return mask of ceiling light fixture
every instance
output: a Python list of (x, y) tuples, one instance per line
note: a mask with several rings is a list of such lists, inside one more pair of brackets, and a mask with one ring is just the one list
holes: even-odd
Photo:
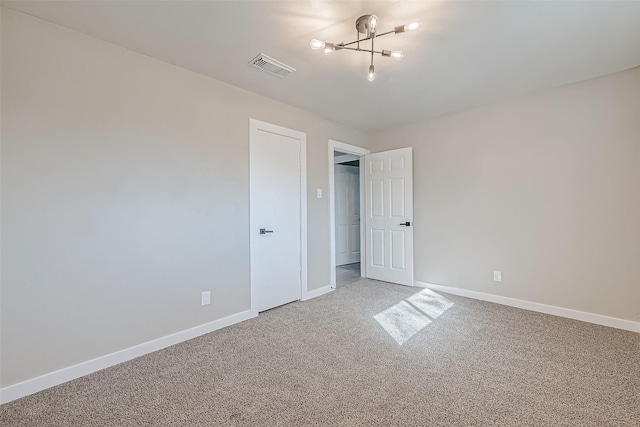
[[(374, 54), (379, 54), (384, 57), (391, 57), (399, 60), (403, 58), (403, 51), (397, 51), (384, 50), (376, 51), (374, 48), (374, 38), (390, 34), (396, 34), (415, 30), (419, 28), (421, 24), (420, 22), (414, 22), (406, 25), (396, 26), (393, 30), (378, 34), (376, 32), (379, 23), (377, 15), (363, 15), (356, 20), (357, 40), (347, 43), (330, 43), (315, 39), (311, 40), (310, 45), (312, 49), (323, 49), (325, 54), (329, 54), (337, 50), (350, 50), (371, 53), (371, 62), (368, 71), (368, 80), (372, 82), (375, 78)], [(371, 40), (371, 49), (361, 48), (359, 43)], [(363, 38), (360, 38), (362, 34), (367, 35)], [(357, 47), (349, 47), (355, 44)]]

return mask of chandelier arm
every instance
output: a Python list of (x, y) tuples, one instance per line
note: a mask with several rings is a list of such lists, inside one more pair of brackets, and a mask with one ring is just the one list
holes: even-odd
[(367, 38), (368, 39), (356, 40), (351, 42), (345, 43), (341, 43), (342, 46), (347, 46), (352, 45), (358, 43), (358, 45), (360, 41), (365, 41), (369, 39)]
[[(361, 39), (346, 43), (341, 43), (342, 46), (347, 46), (358, 43), (366, 41), (371, 39), (374, 37), (369, 36), (369, 37), (362, 39)], [(385, 35), (392, 33), (394, 32), (392, 31), (390, 32), (384, 33), (375, 36), (376, 38)]]
[(373, 50), (369, 49), (358, 48), (344, 47), (336, 45), (336, 50), (347, 50), (358, 51), (362, 52), (373, 53), (382, 55), (382, 51)]
[(371, 66), (373, 66), (374, 60), (374, 45), (375, 33), (373, 33), (371, 37)]
[(376, 37), (379, 37), (390, 34), (395, 33), (395, 30), (392, 30), (390, 31), (378, 34), (376, 34)]

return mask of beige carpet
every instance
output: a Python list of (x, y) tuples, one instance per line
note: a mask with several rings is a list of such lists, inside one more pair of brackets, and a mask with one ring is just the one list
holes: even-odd
[[(269, 426), (333, 425), (394, 426), (640, 426), (640, 338), (638, 334), (444, 294), (440, 298), (414, 296), (420, 289), (362, 280), (313, 300), (291, 304), (263, 313), (259, 317), (1, 406), (0, 426), (211, 426), (244, 425)], [(392, 336), (399, 331), (404, 334), (402, 346)], [(381, 326), (380, 319), (392, 331), (391, 335)], [(403, 309), (411, 326), (403, 324)]]

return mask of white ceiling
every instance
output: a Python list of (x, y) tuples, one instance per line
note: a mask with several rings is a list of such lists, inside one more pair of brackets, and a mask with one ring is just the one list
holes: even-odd
[[(322, 115), (330, 119), (365, 130), (378, 130), (474, 107), (634, 67), (640, 65), (640, 2), (519, 1), (483, 2), (373, 1), (175, 1), (3, 1), (4, 5), (231, 84)], [(419, 31), (381, 37), (375, 48), (405, 51), (404, 61), (376, 57), (376, 80), (370, 83), (366, 78), (369, 57), (363, 52), (340, 51), (327, 55), (310, 49), (309, 41), (313, 38), (346, 43), (356, 37), (355, 18), (368, 13), (378, 14), (380, 32), (418, 19), (424, 23)], [(296, 73), (281, 79), (246, 65), (257, 53), (264, 53), (297, 69)]]

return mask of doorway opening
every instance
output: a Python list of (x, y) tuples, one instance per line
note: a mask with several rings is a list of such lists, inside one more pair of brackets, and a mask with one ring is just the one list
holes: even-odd
[(364, 207), (363, 178), (360, 168), (362, 157), (370, 152), (369, 150), (336, 141), (329, 140), (329, 146), (330, 184), (329, 188), (330, 198), (331, 256), (331, 287), (335, 289), (357, 281), (362, 277), (366, 277), (366, 272), (361, 261), (364, 257), (364, 224), (360, 217)]
[(336, 289), (356, 281), (361, 277), (360, 230), (360, 202), (359, 198), (360, 188), (360, 161), (359, 156), (338, 151), (334, 151), (334, 169), (335, 227), (336, 283)]

